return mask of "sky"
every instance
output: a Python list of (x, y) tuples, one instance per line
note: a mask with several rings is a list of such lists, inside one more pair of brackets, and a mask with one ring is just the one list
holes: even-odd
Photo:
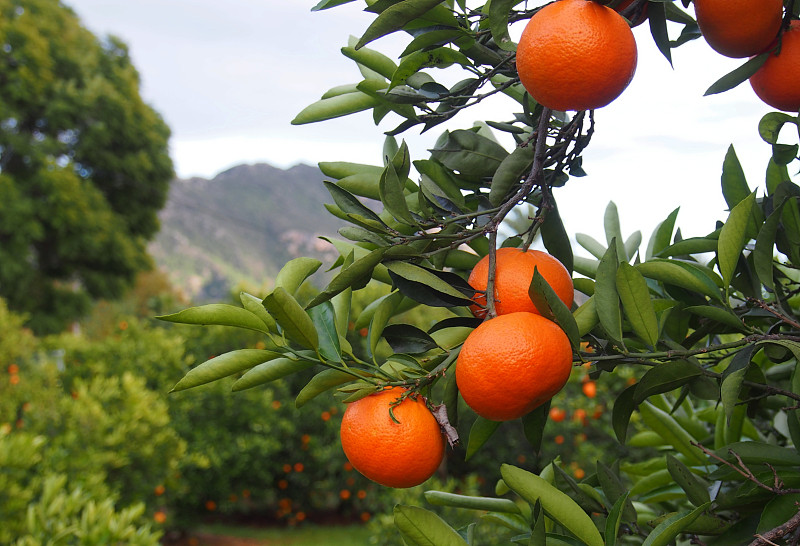
[[(178, 177), (210, 177), (237, 164), (265, 162), (284, 169), (299, 163), (342, 160), (380, 165), (384, 133), (398, 124), (396, 117), (376, 127), (369, 112), (302, 126), (291, 126), (292, 117), (332, 87), (361, 80), (356, 65), (339, 52), (351, 35), (361, 35), (375, 16), (362, 11), (363, 2), (358, 1), (321, 12), (311, 12), (315, 0), (63, 0), (97, 36), (116, 35), (128, 44), (132, 59), (141, 76), (141, 94), (172, 128), (170, 148)], [(582, 162), (589, 176), (572, 179), (555, 193), (568, 234), (585, 233), (603, 241), (603, 214), (610, 200), (617, 204), (624, 236), (640, 229), (646, 242), (654, 229), (674, 208), (681, 207), (677, 222), (685, 236), (702, 236), (714, 230), (714, 222), (727, 216), (720, 189), (721, 166), (728, 147), (734, 145), (752, 190), (762, 186), (770, 148), (757, 135), (758, 120), (771, 110), (756, 98), (747, 82), (725, 94), (703, 97), (704, 91), (720, 77), (743, 62), (717, 55), (700, 39), (673, 50), (673, 69), (655, 48), (646, 24), (635, 29), (640, 61), (633, 82), (614, 103), (596, 111), (596, 132)], [(448, 125), (448, 129), (467, 128), (480, 119), (509, 120), (515, 104), (502, 98), (496, 103), (469, 110)], [(441, 129), (421, 135), (414, 129), (403, 134), (415, 159), (424, 159)], [(376, 40), (369, 46), (396, 58), (407, 41), (401, 33)], [(446, 80), (450, 75), (434, 69), (436, 79)], [(522, 31), (519, 25), (512, 29), (512, 37)]]

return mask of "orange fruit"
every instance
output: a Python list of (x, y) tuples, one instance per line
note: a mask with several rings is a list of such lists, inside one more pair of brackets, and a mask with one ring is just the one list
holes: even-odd
[[(637, 9), (637, 11), (632, 14), (633, 19), (630, 22), (630, 26), (633, 27), (639, 26), (641, 24), (647, 19), (647, 11), (648, 5), (646, 2), (644, 5)], [(617, 12), (621, 14), (626, 9), (635, 1), (633, 0), (623, 0), (613, 9)]]
[(555, 422), (562, 422), (566, 417), (566, 411), (557, 407), (551, 407), (549, 414), (550, 419)]
[(709, 46), (722, 55), (734, 58), (741, 58), (758, 54), (766, 50), (776, 37), (781, 24), (783, 8), (782, 0), (694, 0), (696, 18), (702, 34)]
[(418, 485), (430, 478), (440, 465), (444, 455), (444, 439), (438, 423), (420, 396), (407, 397), (398, 405), (394, 406), (393, 413), (397, 423), (390, 414), (390, 408), (406, 390), (395, 386), (348, 404), (343, 416), (340, 431), (342, 446), (348, 461), (364, 476), (384, 486), (402, 488)]
[[(518, 248), (501, 248), (496, 250), (495, 279), (495, 311), (500, 315), (522, 311), (539, 314), (529, 295), (529, 288), (536, 268), (565, 305), (571, 307), (574, 296), (574, 287), (569, 272), (556, 258), (545, 252), (531, 249), (524, 251)], [(468, 281), (472, 288), (485, 292), (488, 283), (489, 258), (487, 254), (480, 260), (471, 272)], [(481, 318), (486, 314), (485, 306), (486, 300), (485, 293), (476, 293), (473, 300), (477, 303), (470, 308), (475, 316)]]
[(589, 398), (595, 398), (597, 390), (596, 389), (596, 383), (592, 381), (588, 381), (582, 384), (582, 388), (583, 394)]
[(750, 79), (751, 85), (756, 94), (763, 102), (776, 109), (791, 112), (798, 112), (800, 108), (800, 21), (794, 20), (788, 29), (783, 33), (780, 43), (780, 50), (778, 55), (770, 54), (766, 61)]
[(619, 96), (633, 78), (637, 62), (637, 48), (633, 34), (627, 21), (614, 10), (590, 0), (559, 0), (543, 7), (532, 16), (521, 35), (516, 54), (516, 65), (521, 82), (530, 95), (542, 105), (559, 111), (595, 109), (607, 105)]
[(569, 378), (572, 365), (572, 350), (566, 335), (555, 323), (539, 315), (525, 312), (518, 312), (498, 316), (482, 323), (469, 334), (462, 347), (456, 365), (456, 383), (465, 402), (480, 416), (495, 421), (511, 420), (522, 416), (548, 400), (560, 390)]

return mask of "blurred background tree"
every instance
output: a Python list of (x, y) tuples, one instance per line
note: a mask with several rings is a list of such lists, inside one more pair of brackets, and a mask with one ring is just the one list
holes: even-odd
[(132, 283), (137, 272), (151, 268), (145, 243), (158, 232), (158, 211), (164, 206), (174, 169), (168, 154), (169, 129), (158, 113), (144, 103), (139, 93), (139, 75), (130, 60), (126, 46), (113, 36), (101, 41), (83, 27), (74, 12), (60, 3), (47, 0), (0, 0), (0, 244), (0, 293), (11, 309), (29, 314), (29, 325), (38, 332), (57, 332), (86, 312), (92, 299), (119, 297)]

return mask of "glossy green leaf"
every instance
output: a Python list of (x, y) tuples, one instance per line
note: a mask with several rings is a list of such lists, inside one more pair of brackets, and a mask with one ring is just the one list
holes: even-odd
[(658, 341), (659, 333), (658, 320), (651, 300), (648, 286), (643, 276), (632, 266), (624, 262), (619, 264), (616, 276), (616, 287), (619, 298), (621, 300), (624, 312), (635, 333), (651, 347), (655, 347)]
[(518, 146), (508, 155), (502, 160), (494, 174), (492, 180), (490, 187), (489, 200), (493, 206), (498, 206), (504, 202), (512, 193), (516, 193), (520, 184), (529, 174), (534, 158), (534, 146), (530, 143), (523, 147)]
[(329, 300), (308, 310), (308, 313), (311, 318), (319, 338), (319, 353), (325, 360), (335, 362), (342, 362), (342, 350), (336, 324), (336, 319), (334, 307)]
[(391, 81), (390, 89), (394, 88), (405, 83), (409, 77), (421, 70), (428, 68), (446, 68), (454, 64), (459, 64), (466, 67), (472, 65), (471, 60), (458, 50), (447, 47), (436, 48), (413, 52), (405, 56), (402, 60), (397, 70), (393, 75)]
[(389, 80), (391, 80), (392, 76), (397, 69), (397, 65), (392, 59), (377, 51), (366, 48), (356, 49), (350, 46), (341, 48), (342, 54), (360, 64), (365, 66)]
[(431, 157), (444, 165), (451, 170), (458, 171), (462, 177), (472, 181), (479, 181), (483, 178), (493, 176), (498, 167), (508, 154), (506, 150), (496, 142), (471, 130), (456, 130), (451, 132), (446, 132), (431, 152)]
[(703, 464), (705, 461), (704, 457), (699, 449), (690, 445), (694, 440), (690, 434), (675, 420), (675, 418), (664, 411), (647, 402), (644, 402), (639, 405), (639, 410), (642, 418), (647, 427), (660, 435), (664, 440), (675, 448), (675, 450), (684, 455), (688, 460), (694, 464)]
[(730, 90), (747, 80), (761, 67), (770, 55), (766, 52), (752, 57), (747, 61), (715, 82), (705, 91), (704, 96), (716, 94)]
[[(610, 468), (598, 460), (596, 463), (596, 475), (605, 496), (609, 500), (623, 498), (627, 499), (629, 492), (622, 482), (619, 476)], [(626, 501), (624, 505), (620, 508), (619, 520), (616, 524), (618, 529), (619, 521), (635, 522), (637, 518), (636, 511), (633, 505), (630, 501)]]
[(401, 181), (397, 173), (393, 164), (389, 163), (380, 179), (379, 186), (379, 192), (380, 198), (386, 210), (398, 221), (407, 225), (417, 225), (409, 210), (404, 192), (404, 185)]
[(328, 120), (352, 114), (358, 112), (370, 109), (379, 104), (378, 100), (363, 92), (357, 91), (319, 100), (307, 106), (299, 113), (295, 117), (291, 122), (292, 125), (300, 125)]
[(577, 325), (579, 334), (581, 337), (592, 331), (599, 323), (594, 296), (591, 296), (587, 301), (573, 312), (573, 316)]
[(677, 484), (686, 492), (687, 497), (692, 504), (696, 506), (700, 506), (711, 501), (708, 490), (709, 484), (704, 480), (695, 474), (682, 462), (670, 454), (666, 454), (666, 458), (668, 471)]
[(439, 4), (441, 0), (404, 0), (389, 7), (380, 13), (376, 19), (370, 25), (355, 45), (356, 50), (360, 49), (368, 43), (374, 40), (402, 29), (406, 24), (419, 17), (425, 14)]
[(623, 507), (629, 504), (629, 493), (625, 492), (622, 496), (619, 496), (609, 512), (606, 522), (604, 540), (606, 546), (616, 546), (619, 529), (622, 521)]
[(763, 534), (783, 525), (794, 517), (798, 511), (797, 505), (800, 501), (800, 493), (787, 494), (776, 496), (766, 504), (761, 514), (761, 517), (757, 529), (758, 534)]
[(258, 364), (280, 357), (282, 355), (273, 351), (254, 349), (242, 349), (225, 353), (204, 362), (191, 370), (172, 388), (170, 392), (177, 392), (215, 381), (253, 367)]
[(489, 25), (491, 33), (495, 43), (502, 49), (506, 51), (515, 51), (516, 47), (510, 36), (508, 31), (509, 21), (509, 13), (513, 7), (521, 2), (521, 0), (493, 0), (488, 11)]
[(324, 289), (305, 306), (311, 308), (324, 302), (336, 295), (349, 288), (358, 289), (363, 288), (369, 280), (376, 267), (381, 261), (387, 248), (379, 248), (354, 261), (350, 266), (344, 268), (329, 282), (328, 286)]
[[(595, 490), (585, 484), (580, 484), (567, 473), (559, 464), (553, 466), (557, 480), (565, 482), (572, 492), (569, 496), (586, 512), (600, 512), (605, 509), (599, 496)], [(582, 488), (582, 485), (589, 488), (592, 492), (592, 494)]]
[(437, 347), (436, 341), (426, 332), (415, 326), (408, 324), (390, 324), (383, 329), (383, 336), (395, 353), (420, 354)]
[(323, 183), (338, 207), (346, 214), (352, 214), (358, 217), (362, 217), (380, 227), (388, 228), (381, 218), (373, 211), (364, 205), (359, 199), (349, 192), (336, 184), (324, 180)]
[(305, 280), (317, 271), (322, 264), (319, 260), (305, 257), (300, 257), (288, 261), (281, 269), (278, 273), (275, 279), (275, 286), (284, 288), (289, 294), (294, 295)]
[(316, 350), (319, 345), (318, 335), (311, 318), (295, 299), (283, 287), (278, 287), (264, 299), (264, 305), (289, 338), (305, 347)]
[(718, 243), (717, 258), (721, 275), (726, 286), (731, 284), (741, 254), (747, 242), (746, 231), (751, 218), (753, 208), (755, 204), (755, 193), (749, 195), (734, 206), (721, 230)]
[(273, 317), (271, 317), (264, 306), (262, 299), (245, 292), (240, 292), (240, 300), (244, 308), (258, 317), (267, 327), (272, 332), (277, 332), (277, 325)]
[(622, 315), (619, 296), (617, 290), (617, 272), (619, 265), (615, 238), (610, 244), (598, 267), (596, 281), (594, 299), (598, 317), (601, 325), (606, 331), (610, 338), (618, 343), (622, 341)]
[(318, 11), (332, 8), (333, 7), (345, 4), (354, 1), (352, 0), (320, 0), (310, 11)]
[(570, 310), (559, 297), (535, 267), (531, 283), (529, 289), (529, 296), (542, 316), (554, 321), (560, 326), (567, 336), (573, 349), (577, 350), (580, 343), (580, 333), (577, 323)]
[(595, 239), (588, 235), (581, 233), (577, 233), (575, 236), (577, 242), (597, 259), (602, 259), (607, 251), (607, 248)]
[(609, 246), (616, 245), (616, 254), (619, 262), (627, 262), (629, 257), (627, 256), (624, 244), (624, 239), (622, 235), (618, 210), (616, 204), (611, 200), (607, 206), (604, 213), (604, 229), (606, 237), (606, 241)]
[(710, 237), (697, 237), (682, 240), (668, 246), (658, 253), (659, 257), (676, 256), (696, 254), (716, 251), (718, 244), (718, 239)]
[(672, 67), (671, 44), (667, 27), (667, 16), (665, 3), (661, 2), (648, 3), (648, 21), (651, 34), (656, 45), (659, 50)]
[[(340, 385), (357, 380), (354, 376), (348, 373), (333, 369), (326, 369), (315, 375), (301, 390), (297, 396), (295, 402), (296, 407), (300, 408), (320, 394)], [(368, 375), (364, 372), (364, 376)]]
[(433, 512), (415, 506), (397, 505), (394, 508), (394, 523), (408, 546), (466, 546), (467, 544), (461, 536), (441, 518)]
[(509, 499), (472, 496), (458, 494), (440, 491), (431, 490), (425, 492), (424, 495), (427, 502), (436, 506), (446, 506), (464, 509), (492, 511), (496, 512), (516, 514), (521, 514), (519, 507)]
[(773, 292), (775, 288), (773, 274), (773, 270), (774, 248), (779, 225), (781, 221), (785, 200), (769, 215), (759, 231), (753, 252), (753, 257), (755, 272), (760, 282)]
[(455, 299), (462, 300), (467, 304), (472, 303), (463, 293), (453, 287), (438, 276), (424, 268), (410, 263), (398, 261), (394, 261), (386, 264), (390, 272), (398, 276), (413, 282), (419, 283), (429, 287), (438, 292)]
[(744, 441), (732, 443), (719, 449), (715, 450), (715, 454), (728, 461), (736, 462), (735, 457), (730, 453), (732, 452), (737, 454), (746, 465), (762, 465), (769, 464), (773, 466), (800, 466), (800, 453), (796, 450), (792, 448), (782, 447), (758, 441)]
[(702, 514), (708, 507), (711, 503), (705, 503), (691, 511), (685, 512), (680, 512), (666, 519), (655, 527), (643, 542), (642, 546), (668, 546), (682, 532)]
[(412, 162), (415, 168), (420, 174), (420, 187), (425, 189), (430, 193), (446, 198), (462, 208), (465, 204), (464, 197), (459, 186), (451, 173), (442, 165), (436, 161), (430, 160), (418, 160)]
[(702, 375), (702, 370), (696, 365), (688, 360), (676, 360), (658, 364), (650, 368), (636, 385), (633, 400), (637, 405), (651, 396), (672, 391), (688, 383), (693, 379)]
[(550, 403), (546, 402), (528, 413), (522, 416), (523, 433), (531, 446), (533, 453), (539, 453), (541, 449), (541, 445), (550, 407)]
[(722, 184), (722, 193), (730, 211), (740, 202), (752, 193), (747, 183), (743, 169), (732, 144), (727, 151), (723, 163), (723, 168), (721, 180)]
[[(414, 37), (412, 41), (407, 44), (405, 49), (400, 53), (399, 57), (402, 58), (421, 50), (426, 50), (450, 44), (456, 41), (460, 44), (467, 34), (462, 28), (443, 28), (440, 30), (429, 30)], [(413, 85), (414, 89), (422, 86)], [(425, 73), (417, 73), (417, 75)]]
[(798, 118), (782, 112), (770, 112), (762, 117), (759, 122), (758, 129), (760, 135), (763, 140), (770, 144), (776, 144), (782, 127), (787, 123), (791, 123), (798, 124)]
[(619, 442), (624, 444), (626, 440), (628, 427), (631, 416), (636, 407), (635, 396), (637, 385), (635, 384), (624, 389), (614, 402), (612, 410), (612, 427)]
[(747, 327), (738, 316), (728, 309), (711, 305), (703, 305), (699, 306), (694, 306), (686, 307), (685, 310), (692, 314), (712, 320), (740, 331), (747, 331)]
[(216, 325), (229, 326), (253, 330), (264, 333), (269, 332), (266, 324), (255, 314), (243, 308), (225, 304), (209, 304), (196, 307), (192, 307), (173, 314), (158, 316), (157, 319), (169, 322), (199, 325)]
[(538, 499), (547, 515), (555, 520), (576, 537), (589, 546), (603, 546), (604, 542), (593, 522), (583, 509), (568, 496), (540, 477), (527, 471), (504, 463), (501, 467), (501, 475), (507, 485), (529, 503), (534, 504)]
[(571, 276), (574, 269), (574, 257), (569, 235), (566, 230), (557, 205), (554, 200), (551, 208), (549, 209), (541, 226), (540, 231), (543, 243), (548, 252), (562, 263)]
[(258, 364), (253, 367), (243, 374), (242, 377), (233, 383), (231, 390), (235, 392), (241, 391), (271, 382), (291, 374), (308, 369), (318, 364), (314, 362), (295, 360), (282, 357)]
[(374, 357), (377, 346), (382, 336), (384, 329), (388, 323), (389, 319), (393, 316), (400, 300), (400, 295), (396, 292), (383, 300), (376, 308), (369, 326), (368, 334), (367, 338), (369, 343), (370, 354)]
[(466, 450), (465, 460), (469, 460), (488, 440), (500, 425), (500, 422), (488, 420), (482, 417), (478, 416), (474, 422), (470, 430)]
[(654, 256), (658, 255), (663, 250), (669, 246), (672, 240), (672, 236), (674, 229), (676, 219), (680, 209), (676, 207), (668, 216), (665, 220), (659, 223), (650, 239), (646, 253), (646, 259), (649, 260)]
[(678, 260), (654, 259), (636, 265), (637, 270), (645, 277), (676, 286), (708, 296), (718, 301), (722, 300), (719, 288), (711, 277), (700, 270)]

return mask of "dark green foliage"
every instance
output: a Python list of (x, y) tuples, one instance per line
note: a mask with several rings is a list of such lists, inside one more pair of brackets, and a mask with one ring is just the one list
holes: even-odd
[(149, 267), (145, 244), (158, 230), (157, 212), (164, 205), (173, 170), (167, 149), (169, 130), (161, 118), (139, 97), (139, 78), (124, 44), (114, 37), (101, 41), (83, 28), (73, 12), (58, 2), (39, 0), (6, 0), (0, 3), (0, 242), (0, 294), (13, 309), (30, 313), (30, 325), (40, 332), (55, 332), (86, 312), (91, 299), (118, 297), (131, 285), (136, 272)]

